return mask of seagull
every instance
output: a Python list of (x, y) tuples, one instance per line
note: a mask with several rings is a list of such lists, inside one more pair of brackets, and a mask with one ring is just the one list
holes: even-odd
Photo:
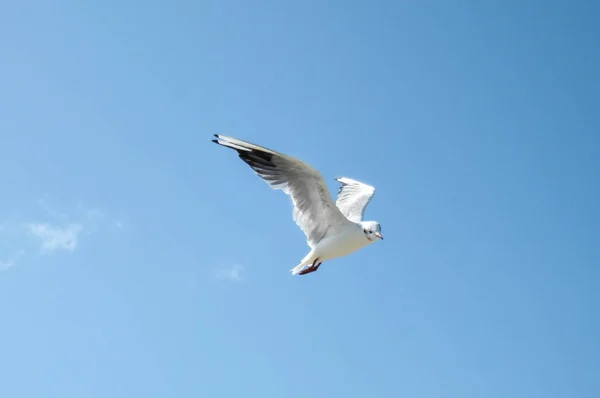
[(311, 250), (291, 271), (292, 275), (304, 275), (317, 271), (323, 262), (348, 255), (375, 242), (379, 239), (383, 240), (380, 223), (373, 221), (362, 221), (365, 209), (375, 193), (374, 187), (347, 177), (335, 178), (340, 184), (335, 204), (321, 173), (303, 161), (276, 151), (234, 138), (214, 133), (215, 138), (212, 142), (235, 150), (243, 161), (274, 190), (281, 190), (291, 197), (294, 206), (293, 219), (306, 236), (307, 244)]

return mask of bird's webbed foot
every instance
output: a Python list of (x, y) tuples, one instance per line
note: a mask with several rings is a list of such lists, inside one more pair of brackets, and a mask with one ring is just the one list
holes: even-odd
[(322, 263), (323, 262), (316, 263), (317, 261), (316, 259), (315, 261), (312, 265), (307, 267), (298, 273), (300, 275), (304, 275), (317, 271)]

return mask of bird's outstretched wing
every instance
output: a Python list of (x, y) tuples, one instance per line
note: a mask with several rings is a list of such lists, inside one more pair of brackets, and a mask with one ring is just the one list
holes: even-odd
[(312, 248), (321, 240), (347, 223), (346, 219), (335, 204), (324, 180), (319, 172), (307, 164), (298, 159), (254, 144), (222, 135), (216, 134), (213, 142), (237, 151), (239, 157), (253, 169), (272, 189), (281, 190), (291, 197), (294, 206), (293, 219), (306, 236), (308, 245)]
[(358, 222), (362, 221), (365, 209), (375, 192), (375, 188), (371, 186), (355, 180), (346, 177), (336, 178), (336, 180), (341, 183), (341, 185), (338, 191), (338, 195), (336, 203), (337, 206), (345, 217), (354, 222)]

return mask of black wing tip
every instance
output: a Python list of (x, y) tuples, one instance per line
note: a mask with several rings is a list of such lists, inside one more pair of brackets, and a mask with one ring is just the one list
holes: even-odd
[(214, 143), (224, 146), (221, 142), (218, 141), (223, 139), (222, 138), (220, 134), (216, 134), (216, 133), (212, 135), (217, 138), (215, 139), (210, 140)]
[[(271, 162), (274, 154), (269, 150), (265, 148), (256, 148), (248, 147), (236, 144), (227, 145), (230, 143), (228, 141), (223, 139), (219, 134), (212, 134), (218, 139), (212, 139), (211, 141), (219, 145), (230, 148), (234, 150), (239, 154), (241, 158), (245, 160), (252, 161), (251, 157), (262, 159), (264, 161)], [(223, 140), (225, 142), (219, 142), (219, 140)]]

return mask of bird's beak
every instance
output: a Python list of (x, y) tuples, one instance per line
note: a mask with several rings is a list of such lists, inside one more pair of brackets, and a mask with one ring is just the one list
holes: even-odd
[(375, 237), (376, 235), (379, 239), (384, 240), (384, 239), (381, 233), (379, 232), (375, 232)]

